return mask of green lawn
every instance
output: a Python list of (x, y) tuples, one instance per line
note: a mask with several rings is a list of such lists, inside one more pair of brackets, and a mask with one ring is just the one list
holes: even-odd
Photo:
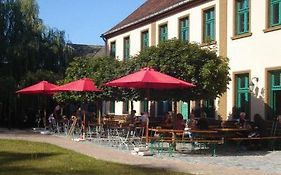
[(71, 151), (49, 144), (34, 142), (23, 141), (13, 140), (0, 140), (0, 175), (46, 175), (101, 175), (145, 175), (149, 174), (158, 175), (181, 175), (182, 173), (169, 172), (165, 170), (161, 169), (154, 169), (146, 168), (138, 166), (131, 166), (102, 161)]

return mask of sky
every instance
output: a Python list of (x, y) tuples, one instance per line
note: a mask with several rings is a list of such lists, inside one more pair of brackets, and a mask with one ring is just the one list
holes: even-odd
[(76, 44), (103, 45), (104, 45), (104, 42), (100, 36), (107, 31), (120, 22), (130, 14), (137, 8), (145, 2), (145, 0), (37, 0), (39, 7), (39, 16), (43, 21), (44, 24), (49, 27), (54, 28), (65, 31), (66, 35), (66, 40)]

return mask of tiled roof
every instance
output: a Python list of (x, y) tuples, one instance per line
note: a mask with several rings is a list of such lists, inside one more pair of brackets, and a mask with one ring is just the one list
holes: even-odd
[(118, 24), (104, 34), (105, 35), (114, 32), (127, 26), (135, 22), (139, 21), (148, 17), (152, 15), (160, 12), (168, 8), (180, 3), (191, 1), (192, 0), (147, 0), (145, 3), (138, 8), (126, 18)]

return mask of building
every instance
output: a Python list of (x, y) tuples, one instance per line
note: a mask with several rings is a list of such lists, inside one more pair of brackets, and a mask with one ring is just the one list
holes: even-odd
[[(155, 45), (164, 40), (175, 38), (202, 43), (210, 42), (218, 48), (218, 55), (230, 58), (230, 73), (232, 80), (229, 85), (227, 91), (221, 98), (209, 103), (216, 106), (217, 113), (226, 119), (227, 118), (235, 117), (240, 111), (245, 111), (248, 116), (252, 118), (254, 114), (258, 113), (270, 120), (275, 115), (281, 114), (281, 103), (277, 102), (281, 100), (281, 52), (278, 52), (279, 45), (278, 42), (281, 38), (281, 0), (191, 0), (148, 0), (121, 22), (102, 35), (106, 43), (106, 50), (107, 54), (117, 59), (124, 60), (129, 59), (129, 55), (134, 55), (146, 47)], [(128, 102), (110, 102), (111, 110), (115, 105), (115, 111), (110, 110), (116, 114), (128, 113), (123, 109), (128, 109)], [(190, 111), (190, 107), (183, 103), (180, 106), (180, 111), (184, 113), (184, 110)], [(143, 110), (142, 103), (136, 103), (135, 109)], [(161, 108), (170, 108), (170, 106), (164, 102)], [(191, 104), (196, 107), (199, 102)]]

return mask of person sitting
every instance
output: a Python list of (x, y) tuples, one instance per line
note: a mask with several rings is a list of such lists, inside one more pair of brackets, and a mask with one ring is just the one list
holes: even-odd
[(253, 137), (264, 136), (268, 135), (267, 131), (266, 124), (265, 120), (260, 116), (262, 115), (256, 114), (255, 113), (254, 118), (253, 129), (255, 130), (253, 135), (251, 136)]
[(168, 129), (172, 128), (173, 124), (172, 126), (173, 122), (172, 121), (172, 116), (168, 111), (165, 115), (164, 119), (163, 124), (162, 123), (163, 128), (167, 128)]
[(247, 124), (246, 115), (246, 113), (245, 112), (241, 112), (239, 116), (239, 118), (238, 125), (243, 128), (245, 128)]
[(136, 114), (136, 110), (132, 110), (130, 115), (128, 115), (128, 118), (129, 124), (135, 124), (136, 119), (136, 115), (134, 114)]
[(197, 122), (196, 126), (198, 129), (205, 130), (209, 129), (209, 126), (207, 118), (206, 113), (202, 113), (201, 116)]
[(176, 118), (174, 122), (174, 126), (173, 129), (180, 130), (184, 130), (185, 127), (185, 123), (183, 119), (183, 115), (180, 113), (179, 112), (176, 116)]
[(140, 118), (140, 121), (142, 126), (146, 126), (146, 124), (148, 121), (148, 113), (146, 112), (143, 113), (142, 111)]

